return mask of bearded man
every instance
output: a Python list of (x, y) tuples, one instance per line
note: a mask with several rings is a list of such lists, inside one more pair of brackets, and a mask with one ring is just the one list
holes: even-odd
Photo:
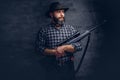
[(46, 71), (46, 80), (75, 80), (74, 65), (74, 57), (73, 55), (76, 51), (81, 50), (81, 46), (80, 42), (70, 43), (72, 44), (65, 44), (60, 46), (56, 46), (59, 45), (57, 44), (63, 41), (72, 35), (76, 32), (76, 30), (73, 26), (65, 24), (65, 13), (69, 8), (62, 5), (61, 3), (57, 2), (53, 2), (52, 4), (51, 2), (49, 9), (47, 13), (48, 18), (51, 18), (51, 21), (49, 25), (42, 27), (38, 33), (38, 38), (37, 36), (36, 44), (40, 54), (42, 54), (46, 59), (43, 64), (45, 69)]

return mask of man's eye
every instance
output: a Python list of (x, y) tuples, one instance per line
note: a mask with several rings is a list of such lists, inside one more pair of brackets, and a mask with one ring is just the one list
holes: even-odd
[(64, 10), (61, 11), (64, 12)]
[(56, 11), (59, 13), (60, 13), (60, 11)]
[(59, 13), (63, 12), (64, 14), (64, 10), (60, 11), (62, 10), (59, 10), (55, 12)]

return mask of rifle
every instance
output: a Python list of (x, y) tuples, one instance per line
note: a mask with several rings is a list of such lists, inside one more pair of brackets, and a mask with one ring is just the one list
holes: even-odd
[(85, 31), (84, 33), (80, 34), (80, 32), (76, 31), (78, 32), (76, 32), (68, 38), (65, 40), (59, 43), (58, 42), (58, 46), (60, 46), (64, 44), (69, 44), (80, 41), (81, 40), (87, 36), (93, 31), (102, 25), (107, 21), (105, 20), (100, 24), (94, 25), (96, 26), (90, 29)]
[(88, 36), (88, 38), (85, 48), (83, 52), (83, 54), (78, 65), (78, 66), (75, 71), (75, 75), (79, 70), (80, 68), (82, 63), (85, 56), (85, 54), (87, 50), (88, 45), (90, 40), (90, 35), (92, 31), (93, 31), (102, 25), (107, 21), (105, 20), (100, 24), (94, 25), (96, 26), (90, 29), (85, 31), (84, 33), (80, 34), (80, 32), (76, 32), (71, 36), (65, 40), (59, 43), (58, 46), (60, 46), (66, 44), (70, 44), (76, 42), (77, 42)]

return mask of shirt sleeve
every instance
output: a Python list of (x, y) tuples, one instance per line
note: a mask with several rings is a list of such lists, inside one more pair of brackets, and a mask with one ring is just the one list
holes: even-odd
[(71, 44), (74, 48), (76, 53), (76, 51), (81, 51), (82, 50), (81, 43), (79, 42), (74, 42), (76, 43), (71, 43)]
[(45, 53), (44, 52), (45, 47), (45, 43), (46, 39), (45, 41), (45, 35), (43, 30), (41, 28), (37, 35), (36, 42), (35, 43), (37, 52), (41, 54)]

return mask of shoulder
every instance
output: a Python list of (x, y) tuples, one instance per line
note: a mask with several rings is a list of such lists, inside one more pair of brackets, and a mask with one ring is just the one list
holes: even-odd
[(49, 25), (45, 25), (40, 27), (38, 32), (40, 33), (44, 33), (42, 34), (46, 33), (50, 25), (48, 24)]
[(74, 32), (78, 30), (73, 26), (68, 24), (64, 24), (65, 27), (69, 30)]
[(75, 27), (71, 25), (67, 24), (64, 24), (64, 26), (70, 29), (75, 29)]

